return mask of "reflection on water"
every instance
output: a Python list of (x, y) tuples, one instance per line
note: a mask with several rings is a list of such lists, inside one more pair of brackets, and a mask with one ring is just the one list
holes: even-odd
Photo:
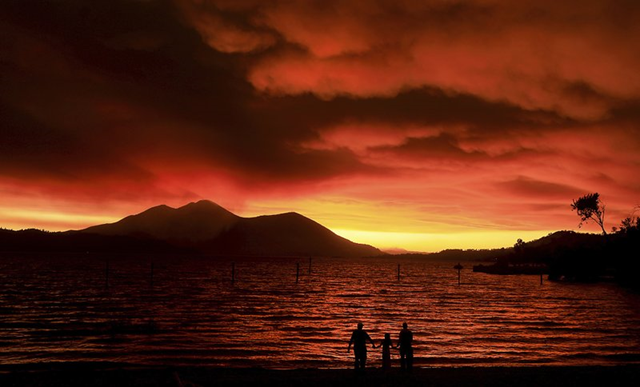
[[(415, 333), (416, 366), (551, 364), (619, 364), (640, 362), (640, 296), (610, 284), (566, 284), (546, 282), (541, 286), (538, 276), (492, 276), (463, 269), (461, 287), (452, 264), (388, 258), (370, 259), (314, 259), (310, 276), (307, 259), (235, 259), (236, 282), (231, 282), (231, 259), (195, 257), (111, 257), (96, 255), (56, 257), (17, 255), (0, 257), (0, 363), (11, 364), (50, 361), (113, 361), (146, 364), (288, 367), (351, 367), (351, 354), (347, 352), (348, 339), (358, 320), (376, 341), (389, 332), (395, 340), (404, 320)], [(380, 366), (380, 352), (370, 349), (370, 365)], [(109, 287), (105, 287), (107, 259), (109, 263)], [(300, 263), (300, 279), (296, 284), (296, 263)], [(397, 264), (401, 264), (401, 280), (397, 278)], [(396, 365), (398, 353), (391, 353)]]

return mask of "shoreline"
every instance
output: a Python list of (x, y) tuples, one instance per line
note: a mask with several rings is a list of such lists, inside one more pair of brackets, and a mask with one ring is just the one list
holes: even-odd
[(175, 386), (179, 387), (214, 386), (262, 386), (266, 385), (311, 387), (316, 386), (393, 386), (397, 385), (412, 386), (566, 386), (636, 386), (640, 381), (640, 365), (561, 366), (452, 367), (414, 368), (412, 372), (404, 372), (399, 368), (384, 370), (380, 368), (368, 368), (363, 373), (350, 369), (321, 369), (313, 368), (282, 370), (259, 368), (233, 368), (186, 366), (150, 366), (115, 363), (68, 363), (60, 362), (10, 366), (0, 364), (0, 386), (19, 386), (87, 386)]

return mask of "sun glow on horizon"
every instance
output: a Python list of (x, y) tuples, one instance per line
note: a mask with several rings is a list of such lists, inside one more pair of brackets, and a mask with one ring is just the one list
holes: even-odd
[(31, 209), (9, 209), (0, 207), (0, 219), (2, 219), (1, 227), (15, 230), (32, 228), (43, 229), (47, 231), (66, 231), (74, 229), (80, 229), (95, 225), (119, 221), (118, 217), (112, 216), (89, 214), (80, 214), (71, 212), (59, 211), (47, 211)]
[[(486, 249), (510, 247), (519, 239), (526, 241), (538, 239), (554, 231), (570, 228), (571, 224), (558, 223), (558, 228), (528, 228), (511, 225), (481, 224), (471, 217), (433, 212), (405, 203), (388, 201), (384, 203), (374, 201), (356, 200), (334, 196), (323, 197), (308, 197), (286, 201), (272, 200), (249, 202), (240, 212), (245, 216), (254, 216), (295, 211), (323, 225), (338, 235), (357, 243), (367, 244), (383, 250), (392, 249), (400, 249), (417, 252), (436, 252), (448, 249)], [(566, 214), (570, 220), (574, 215), (567, 209)]]
[(457, 233), (413, 233), (368, 231), (344, 229), (331, 229), (337, 234), (354, 242), (371, 245), (382, 250), (398, 248), (413, 252), (436, 252), (448, 249), (488, 249), (510, 247), (519, 239), (526, 241), (538, 239), (552, 232), (547, 230), (529, 231), (516, 231), (512, 230), (500, 231), (473, 231)]

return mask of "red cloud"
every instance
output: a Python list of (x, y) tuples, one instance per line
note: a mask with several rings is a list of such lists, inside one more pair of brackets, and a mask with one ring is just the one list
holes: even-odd
[(249, 11), (257, 5), (257, 1), (241, 1), (229, 2), (224, 0), (215, 2), (191, 1), (182, 1), (178, 3), (185, 15), (202, 36), (204, 41), (212, 47), (219, 51), (229, 53), (245, 53), (270, 47), (275, 43), (275, 38), (272, 33), (261, 31), (257, 25), (247, 20), (243, 23), (229, 16), (235, 13)]
[[(470, 94), (493, 101), (506, 101), (524, 108), (553, 110), (570, 117), (594, 119), (606, 116), (618, 99), (640, 97), (640, 55), (628, 39), (640, 35), (640, 24), (633, 22), (640, 17), (640, 7), (629, 4), (624, 9), (604, 0), (590, 2), (586, 6), (583, 1), (555, 2), (470, 1), (466, 2), (414, 1), (335, 1), (311, 2), (301, 0), (282, 2), (274, 0), (245, 10), (244, 18), (253, 35), (265, 37), (265, 29), (279, 36), (281, 49), (270, 51), (252, 64), (247, 77), (258, 90), (269, 93), (297, 95), (310, 92), (325, 98), (346, 95), (362, 97), (396, 95), (403, 90), (425, 87), (436, 87), (448, 92)], [(206, 41), (210, 31), (198, 21), (210, 13), (190, 17)], [(217, 28), (217, 34), (232, 41), (234, 28)], [(244, 36), (240, 36), (234, 41), (250, 50), (264, 48), (258, 44), (246, 45)], [(222, 51), (229, 51), (215, 42), (211, 46)], [(284, 43), (293, 44), (294, 48), (285, 48)], [(217, 0), (207, 3), (217, 5)]]

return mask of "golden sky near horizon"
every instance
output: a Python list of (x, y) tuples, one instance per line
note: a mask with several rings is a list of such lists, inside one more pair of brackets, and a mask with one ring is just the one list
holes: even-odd
[[(560, 229), (578, 229), (579, 218), (570, 209), (571, 200), (590, 192), (599, 192), (607, 207), (606, 228), (618, 225), (640, 202), (640, 1), (380, 0), (268, 0), (80, 1), (30, 2), (6, 0), (0, 8), (0, 227), (68, 230), (114, 221), (162, 203), (176, 207), (201, 199), (212, 200), (242, 217), (296, 211), (353, 240), (383, 248), (399, 247), (419, 251), (512, 246), (516, 239), (533, 240)], [(599, 232), (593, 224), (582, 230)]]

